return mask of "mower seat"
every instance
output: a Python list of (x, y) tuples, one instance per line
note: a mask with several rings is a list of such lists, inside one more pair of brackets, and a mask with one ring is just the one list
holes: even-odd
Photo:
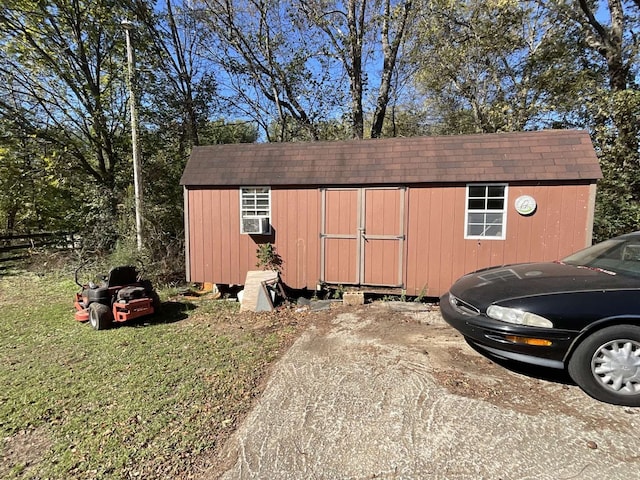
[(126, 286), (118, 291), (116, 298), (117, 298), (117, 301), (121, 301), (127, 302), (138, 299), (146, 297), (146, 293), (144, 287), (138, 286)]
[(108, 287), (124, 286), (134, 284), (138, 282), (138, 272), (135, 266), (120, 266), (119, 267), (115, 267), (110, 270), (107, 283)]

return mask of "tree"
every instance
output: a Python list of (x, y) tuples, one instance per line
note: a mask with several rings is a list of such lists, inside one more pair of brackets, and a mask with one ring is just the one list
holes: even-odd
[(638, 56), (637, 30), (640, 25), (640, 10), (637, 5), (616, 0), (601, 2), (582, 0), (539, 0), (524, 2), (505, 0), (452, 2), (448, 0), (433, 0), (420, 26), (414, 57), (419, 72), (418, 85), (426, 93), (427, 103), (440, 119), (440, 133), (490, 132), (550, 127), (589, 129), (599, 155), (604, 177), (599, 184), (596, 208), (595, 237), (600, 239), (637, 228), (640, 217), (639, 123), (640, 97), (636, 83)]
[(426, 94), (428, 105), (440, 117), (444, 133), (467, 133), (513, 131), (542, 126), (551, 118), (558, 118), (553, 113), (555, 108), (544, 88), (549, 79), (548, 71), (567, 51), (558, 48), (560, 37), (543, 10), (531, 2), (470, 0), (459, 2), (436, 0), (426, 5), (427, 12), (422, 18), (415, 37), (412, 58), (416, 65), (418, 87)]
[[(413, 13), (413, 2), (409, 0), (394, 1), (388, 0), (375, 1), (363, 0), (331, 1), (327, 2), (318, 0), (299, 0), (300, 10), (304, 13), (306, 24), (310, 28), (315, 28), (324, 34), (324, 53), (340, 60), (349, 81), (350, 108), (349, 113), (352, 124), (352, 137), (357, 138), (364, 138), (365, 113), (363, 103), (368, 81), (368, 70), (375, 67), (369, 64), (383, 61), (379, 72), (380, 81), (371, 123), (370, 136), (374, 138), (381, 136), (392, 87), (392, 79), (396, 68), (401, 47)], [(379, 35), (379, 46), (375, 39)]]
[(227, 79), (225, 86), (229, 93), (226, 99), (231, 108), (256, 120), (263, 128), (266, 134), (270, 135), (269, 127), (275, 118), (282, 127), (274, 139), (280, 141), (288, 140), (285, 136), (289, 122), (293, 122), (306, 131), (311, 138), (318, 138), (314, 123), (325, 111), (333, 108), (333, 80), (326, 75), (322, 64), (326, 59), (312, 57), (311, 51), (315, 47), (306, 33), (298, 30), (292, 20), (293, 13), (287, 11), (283, 2), (266, 0), (202, 0), (203, 9), (199, 10), (199, 19), (215, 41), (209, 43), (207, 57), (226, 73)]
[(22, 131), (55, 146), (68, 160), (72, 160), (97, 184), (109, 190), (114, 188), (116, 168), (122, 157), (122, 142), (125, 96), (123, 91), (122, 72), (122, 37), (114, 20), (122, 10), (116, 0), (100, 0), (86, 4), (80, 0), (55, 0), (44, 2), (29, 0), (7, 0), (0, 9), (0, 26), (3, 54), (0, 60), (0, 115), (5, 118), (11, 118)]
[[(124, 45), (120, 24), (113, 18), (125, 18), (123, 6), (116, 0), (102, 0), (86, 3), (80, 0), (9, 0), (0, 5), (0, 116), (5, 122), (5, 127), (14, 139), (12, 158), (20, 159), (23, 175), (34, 188), (17, 190), (24, 218), (61, 218), (60, 228), (75, 228), (79, 225), (96, 224), (101, 238), (114, 240), (115, 236), (111, 219), (116, 211), (119, 183), (118, 173), (129, 141), (125, 131), (126, 94), (123, 78)], [(59, 185), (73, 189), (81, 179), (83, 195), (68, 195), (54, 186)], [(37, 226), (44, 229), (50, 222), (37, 220)], [(65, 205), (55, 203), (61, 198), (71, 198)], [(38, 195), (36, 203), (29, 198), (35, 191)], [(79, 213), (83, 214), (81, 223), (76, 221)]]
[(637, 120), (640, 116), (640, 94), (636, 80), (638, 65), (639, 42), (637, 32), (640, 25), (640, 12), (638, 1), (634, 5), (618, 0), (612, 0), (605, 2), (540, 0), (540, 4), (549, 10), (557, 25), (563, 25), (566, 36), (580, 46), (580, 58), (583, 70), (591, 72), (585, 85), (586, 94), (578, 98), (583, 107), (576, 107), (576, 111), (580, 112), (583, 125), (591, 130), (593, 140), (599, 152), (604, 178), (599, 184), (596, 208), (595, 237), (599, 240), (621, 233), (636, 230), (640, 221), (640, 125)]
[(74, 222), (83, 223), (83, 209), (78, 204), (78, 199), (83, 198), (80, 178), (62, 162), (60, 153), (53, 148), (37, 138), (22, 134), (8, 120), (0, 121), (0, 215), (2, 219), (0, 231), (60, 230), (69, 228)]
[(290, 0), (200, 0), (205, 7), (199, 13), (199, 18), (218, 41), (209, 48), (208, 57), (225, 72), (227, 79), (224, 87), (234, 93), (226, 98), (234, 110), (259, 122), (269, 140), (286, 141), (291, 133), (297, 138), (320, 139), (319, 124), (348, 118), (351, 125), (351, 137), (364, 138), (367, 92), (378, 78), (377, 91), (373, 98), (370, 136), (376, 137), (381, 135), (386, 112), (394, 86), (393, 81), (401, 53), (405, 35), (414, 13), (412, 0), (350, 0), (346, 1)]
[(200, 131), (209, 119), (216, 97), (216, 81), (211, 68), (202, 58), (200, 46), (207, 42), (202, 38), (207, 35), (198, 30), (197, 16), (186, 2), (167, 0), (163, 6), (158, 5), (154, 7), (145, 0), (131, 0), (133, 13), (139, 24), (137, 34), (145, 46), (142, 53), (148, 56), (145, 63), (149, 65), (151, 72), (146, 75), (148, 80), (145, 84), (146, 94), (151, 100), (148, 107), (148, 120), (156, 124), (158, 128), (169, 128), (179, 137), (179, 155), (184, 158), (192, 146), (200, 144)]

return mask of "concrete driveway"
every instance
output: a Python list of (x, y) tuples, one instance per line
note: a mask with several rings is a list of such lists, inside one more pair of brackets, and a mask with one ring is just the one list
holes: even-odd
[(640, 479), (640, 409), (607, 405), (591, 399), (575, 386), (518, 374), (491, 362), (469, 347), (441, 318), (438, 311), (414, 311), (411, 304), (378, 303), (357, 308), (337, 308), (306, 331), (275, 366), (263, 396), (221, 452), (216, 468), (206, 472), (203, 478), (218, 476), (224, 479), (436, 479)]

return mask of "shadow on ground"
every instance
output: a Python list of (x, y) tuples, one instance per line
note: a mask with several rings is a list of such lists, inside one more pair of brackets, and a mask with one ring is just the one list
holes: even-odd
[(142, 317), (125, 322), (119, 325), (121, 327), (144, 327), (165, 324), (169, 324), (178, 322), (188, 318), (188, 312), (193, 310), (197, 307), (193, 303), (189, 302), (167, 301), (162, 303), (158, 312), (153, 315)]

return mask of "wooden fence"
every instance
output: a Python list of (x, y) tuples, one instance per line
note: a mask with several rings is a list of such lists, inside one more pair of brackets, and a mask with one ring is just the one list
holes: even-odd
[(4, 234), (0, 232), (0, 269), (7, 263), (20, 261), (28, 258), (35, 249), (40, 249), (44, 248), (58, 250), (75, 249), (80, 238), (76, 234), (69, 232), (47, 232), (16, 234)]

